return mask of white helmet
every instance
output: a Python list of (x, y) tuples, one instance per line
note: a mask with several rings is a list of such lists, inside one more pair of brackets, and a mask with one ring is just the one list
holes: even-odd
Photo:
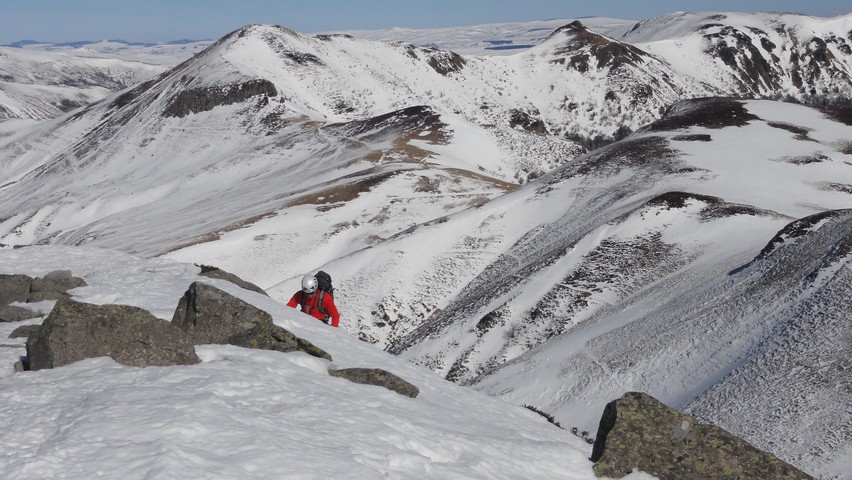
[(301, 281), (302, 291), (307, 294), (311, 294), (314, 293), (317, 287), (317, 281), (315, 276), (311, 274), (307, 274), (303, 276)]

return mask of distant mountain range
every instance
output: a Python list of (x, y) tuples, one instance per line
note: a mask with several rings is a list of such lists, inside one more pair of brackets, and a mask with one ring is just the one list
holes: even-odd
[[(109, 64), (112, 72), (145, 70), (144, 80), (102, 86), (104, 98), (53, 118), (43, 107), (39, 122), (0, 122), (0, 242), (8, 245), (45, 244), (88, 245), (219, 266), (263, 286), (277, 300), (289, 299), (303, 273), (321, 268), (333, 274), (343, 327), (354, 335), (455, 381), (503, 398), (552, 412), (561, 424), (593, 431), (604, 403), (629, 390), (640, 390), (716, 423), (809, 472), (829, 477), (849, 472), (845, 454), (852, 443), (852, 388), (847, 298), (852, 294), (852, 114), (852, 15), (825, 19), (789, 14), (673, 14), (637, 23), (605, 19), (460, 28), (430, 40), (424, 31), (305, 35), (277, 26), (252, 25), (237, 30), (170, 67), (133, 62)], [(10, 118), (28, 117), (7, 92), (67, 83), (89, 69), (52, 69), (34, 56), (56, 53), (6, 48), (0, 54), (26, 67), (2, 74), (0, 108)], [(474, 54), (443, 49), (446, 43), (486, 53)], [(25, 72), (35, 63), (44, 68), (36, 78)]]
[[(185, 45), (200, 42), (196, 40), (185, 39), (172, 41), (161, 43), (134, 42), (130, 42), (120, 39), (112, 39), (101, 41), (92, 41), (88, 40), (69, 42), (46, 42), (34, 40), (25, 40), (17, 41), (12, 43), (0, 44), (3, 47), (24, 48), (37, 46), (43, 49), (56, 49), (68, 47), (71, 48), (83, 48), (104, 42), (115, 44), (121, 44), (130, 47), (150, 47), (162, 45)], [(204, 42), (210, 42), (210, 40), (201, 40)]]

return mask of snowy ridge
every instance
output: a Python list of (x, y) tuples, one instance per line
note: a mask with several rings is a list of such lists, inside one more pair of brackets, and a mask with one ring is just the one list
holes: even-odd
[[(0, 369), (0, 416), (5, 427), (0, 434), (0, 475), (4, 478), (42, 477), (136, 479), (154, 476), (267, 478), (274, 477), (375, 479), (379, 477), (400, 478), (595, 479), (586, 443), (530, 411), (446, 382), (427, 370), (410, 365), (259, 294), (243, 290), (227, 282), (197, 277), (198, 267), (160, 259), (147, 260), (125, 254), (91, 248), (35, 247), (0, 251), (1, 271), (39, 275), (65, 267), (85, 277), (89, 285), (73, 292), (76, 300), (97, 303), (134, 304), (169, 319), (181, 294), (192, 281), (206, 281), (270, 312), (276, 323), (330, 352), (334, 363), (299, 353), (289, 354), (217, 345), (196, 347), (203, 363), (191, 366), (142, 368), (123, 366), (105, 357), (78, 362), (61, 368), (14, 374), (6, 361), (23, 352), (23, 339), (5, 340), (0, 352), (6, 366)], [(417, 385), (421, 392), (414, 400), (379, 387), (356, 384), (328, 375), (327, 369), (355, 367), (386, 369)], [(0, 323), (0, 333), (5, 338), (16, 324)], [(626, 477), (632, 480), (651, 480), (649, 475), (635, 473)]]

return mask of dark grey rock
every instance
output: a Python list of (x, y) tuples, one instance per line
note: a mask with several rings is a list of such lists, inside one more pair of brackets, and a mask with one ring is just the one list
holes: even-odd
[(64, 270), (49, 272), (45, 277), (33, 279), (29, 293), (55, 292), (66, 293), (68, 290), (88, 285), (82, 278), (72, 276), (70, 271)]
[(14, 274), (16, 275), (0, 274), (0, 305), (7, 305), (14, 302), (19, 302), (23, 303), (27, 302), (30, 289), (33, 278), (26, 275)]
[(354, 368), (329, 370), (329, 375), (346, 379), (355, 383), (379, 386), (408, 397), (415, 398), (419, 393), (418, 387), (387, 371), (380, 369)]
[(200, 275), (210, 278), (225, 280), (230, 282), (244, 289), (267, 295), (263, 289), (252, 283), (244, 280), (239, 277), (238, 276), (215, 267), (202, 265)]
[(304, 339), (298, 337), (282, 327), (272, 324), (261, 323), (248, 330), (237, 334), (229, 338), (226, 343), (247, 348), (271, 350), (286, 352), (300, 351), (314, 356), (332, 361), (332, 357), (328, 353)]
[(42, 316), (39, 312), (35, 312), (31, 310), (21, 307), (9, 305), (0, 305), (0, 322), (15, 322), (35, 318)]
[(72, 272), (69, 270), (57, 270), (50, 272), (42, 277), (43, 279), (53, 281), (64, 281), (69, 280), (73, 278)]
[(10, 333), (9, 338), (26, 338), (30, 336), (34, 332), (42, 328), (42, 325), (24, 325), (17, 328)]
[(82, 303), (71, 300), (59, 300), (43, 323), (42, 328), (31, 332), (26, 345), (30, 369), (35, 370), (57, 367), (88, 358), (107, 356), (122, 364), (134, 366), (156, 366), (196, 364), (200, 362), (194, 351), (194, 346), (184, 331), (138, 307), (119, 305), (97, 305)]
[(700, 479), (705, 480), (756, 479), (811, 479), (811, 477), (769, 453), (758, 450), (741, 439), (716, 426), (698, 423), (694, 418), (668, 407), (649, 395), (637, 392), (628, 392), (619, 399), (609, 403), (604, 411), (594, 445), (591, 460), (595, 462), (594, 471), (599, 476), (621, 478), (637, 468), (662, 480)]
[(273, 325), (271, 316), (266, 312), (213, 286), (197, 282), (193, 282), (180, 300), (171, 323), (189, 333), (195, 344), (226, 344), (230, 338), (252, 330), (257, 324)]
[(264, 79), (256, 79), (245, 82), (197, 88), (185, 88), (180, 90), (172, 99), (170, 103), (163, 112), (163, 117), (178, 117), (182, 118), (190, 114), (209, 111), (218, 106), (229, 105), (241, 102), (255, 96), (273, 97), (277, 96), (277, 91), (273, 83)]
[(319, 357), (331, 360), (331, 356), (319, 348), (274, 324), (270, 315), (264, 311), (215, 287), (194, 281), (180, 300), (171, 323), (187, 332), (195, 344), (230, 344), (243, 347), (281, 351), (285, 352), (300, 351)]
[(43, 301), (56, 301), (64, 299), (70, 299), (71, 295), (63, 292), (55, 291), (42, 291), (40, 292), (33, 292), (29, 294), (28, 299), (28, 303), (35, 303)]

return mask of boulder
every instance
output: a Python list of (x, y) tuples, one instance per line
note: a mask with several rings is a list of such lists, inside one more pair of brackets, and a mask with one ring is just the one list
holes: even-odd
[(14, 302), (19, 302), (23, 303), (27, 302), (30, 289), (33, 278), (26, 275), (14, 274), (16, 275), (0, 274), (0, 305), (7, 305)]
[(5, 322), (14, 322), (26, 320), (42, 316), (42, 314), (22, 307), (7, 305), (0, 305), (0, 323)]
[(328, 353), (304, 339), (298, 337), (282, 327), (272, 324), (261, 323), (256, 325), (250, 329), (234, 335), (228, 339), (226, 343), (247, 348), (271, 350), (286, 352), (300, 351), (314, 356), (332, 361), (332, 357)]
[(56, 291), (42, 291), (38, 292), (31, 292), (28, 297), (28, 303), (35, 303), (45, 301), (56, 301), (66, 299), (71, 299), (71, 295), (64, 292)]
[(27, 338), (34, 332), (42, 328), (42, 325), (24, 325), (17, 328), (10, 333), (9, 338)]
[(419, 389), (414, 385), (391, 373), (381, 369), (353, 368), (329, 370), (331, 376), (343, 378), (352, 382), (362, 384), (380, 386), (393, 391), (407, 397), (414, 398), (419, 394)]
[(244, 280), (233, 274), (212, 266), (200, 265), (201, 271), (200, 275), (210, 278), (225, 280), (245, 289), (266, 295), (268, 294), (260, 287), (250, 282)]
[(250, 331), (258, 324), (272, 325), (272, 318), (268, 313), (213, 286), (197, 282), (193, 282), (180, 300), (172, 319), (172, 323), (190, 334), (195, 344), (226, 344), (231, 337)]
[(48, 273), (43, 277), (34, 279), (26, 275), (0, 275), (0, 305), (7, 305), (13, 302), (32, 303), (43, 301), (52, 301), (71, 298), (67, 291), (71, 289), (86, 286), (86, 282), (81, 278), (72, 276), (70, 270), (58, 270)]
[(319, 357), (331, 360), (330, 354), (274, 324), (270, 315), (266, 312), (213, 286), (194, 281), (179, 302), (171, 323), (187, 332), (195, 344), (230, 344), (243, 347), (281, 351), (285, 352), (300, 351)]
[(196, 364), (200, 362), (194, 351), (194, 345), (184, 331), (138, 307), (119, 305), (96, 305), (67, 300), (59, 300), (40, 328), (32, 332), (26, 344), (29, 369), (34, 370), (57, 367), (88, 358), (107, 356), (122, 364), (133, 366), (156, 366)]
[(88, 285), (82, 278), (72, 276), (71, 271), (67, 270), (58, 270), (48, 273), (43, 277), (34, 279), (31, 284), (30, 291), (28, 298), (28, 302), (35, 302), (47, 300), (59, 300), (71, 297), (66, 292), (71, 289)]
[(628, 392), (619, 399), (609, 403), (602, 416), (593, 449), (591, 460), (595, 462), (594, 471), (599, 476), (621, 478), (637, 468), (662, 480), (670, 480), (691, 478), (704, 480), (741, 479), (809, 479), (813, 478), (771, 454), (757, 449), (739, 438), (716, 426), (698, 423), (694, 418), (668, 407), (649, 395), (637, 392)]

